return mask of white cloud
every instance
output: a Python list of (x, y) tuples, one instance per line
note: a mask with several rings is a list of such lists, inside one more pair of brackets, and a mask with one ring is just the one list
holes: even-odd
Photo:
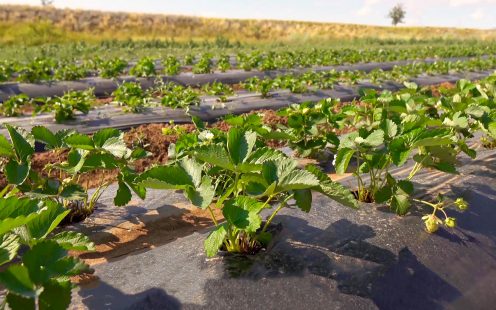
[(480, 21), (485, 19), (486, 17), (485, 11), (479, 8), (475, 10), (470, 14), (470, 16), (471, 18), (476, 21)]

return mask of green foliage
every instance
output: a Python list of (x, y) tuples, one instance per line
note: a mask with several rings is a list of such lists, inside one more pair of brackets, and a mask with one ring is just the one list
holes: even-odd
[(150, 98), (146, 92), (141, 88), (140, 82), (123, 82), (113, 93), (114, 101), (123, 106), (125, 111), (135, 113), (141, 112), (148, 106), (150, 102)]
[[(306, 170), (297, 168), (297, 163), (279, 151), (265, 147), (256, 132), (234, 127), (227, 133), (209, 131), (210, 138), (194, 142), (182, 149), (183, 157), (171, 165), (154, 167), (142, 174), (139, 178), (142, 185), (150, 188), (177, 189), (182, 190), (185, 196), (195, 205), (201, 208), (212, 209), (211, 202), (216, 201), (215, 208), (221, 208), (226, 222), (220, 225), (213, 214), (213, 220), (217, 227), (205, 241), (205, 249), (208, 256), (214, 256), (222, 246), (229, 252), (246, 253), (256, 252), (267, 238), (267, 229), (276, 214), (292, 199), (299, 208), (306, 212), (311, 211), (311, 191), (318, 191), (349, 206), (356, 207), (356, 202), (350, 193), (341, 185), (332, 181), (324, 174), (310, 168)], [(279, 205), (272, 213), (263, 226), (260, 212), (265, 209), (271, 209), (273, 201), (278, 201)], [(207, 136), (201, 132), (199, 136)]]
[(95, 99), (94, 93), (92, 88), (82, 91), (72, 91), (66, 92), (63, 96), (51, 98), (44, 99), (44, 105), (38, 106), (36, 112), (55, 112), (55, 120), (59, 123), (65, 121), (75, 119), (74, 114), (76, 110), (84, 114), (88, 113)]
[(155, 65), (154, 61), (150, 58), (146, 57), (141, 59), (136, 63), (136, 65), (131, 68), (130, 73), (132, 75), (138, 77), (150, 77), (155, 76), (156, 72), (155, 69)]
[[(89, 270), (88, 266), (77, 258), (68, 255), (68, 251), (94, 251), (94, 244), (83, 234), (68, 231), (54, 234), (53, 230), (69, 212), (55, 202), (24, 198), (11, 197), (9, 198), (0, 198), (0, 265), (6, 265), (0, 275), (0, 282), (6, 289), (6, 302), (11, 309), (36, 309), (35, 305), (38, 304), (39, 308), (62, 309), (67, 309), (71, 301), (71, 291), (74, 287), (68, 278)], [(26, 250), (20, 251), (21, 247), (25, 246)]]

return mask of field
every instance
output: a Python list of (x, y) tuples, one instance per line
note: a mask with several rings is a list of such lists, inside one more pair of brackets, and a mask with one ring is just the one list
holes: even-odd
[(0, 222), (0, 276), (2, 304), (14, 309), (119, 309), (280, 308), (294, 309), (375, 308), (388, 309), (487, 308), (496, 301), (495, 203), (496, 199), (496, 31), (470, 29), (386, 27), (283, 21), (237, 20), (65, 10), (44, 7), (0, 6)]

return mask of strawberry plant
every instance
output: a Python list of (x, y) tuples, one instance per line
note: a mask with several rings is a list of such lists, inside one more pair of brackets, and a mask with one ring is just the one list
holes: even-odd
[(270, 92), (272, 91), (274, 87), (274, 83), (272, 79), (267, 78), (263, 79), (261, 79), (257, 77), (246, 79), (242, 87), (249, 91), (252, 91), (257, 92), (261, 94), (262, 98), (266, 98), (270, 96)]
[(212, 64), (211, 55), (207, 53), (208, 54), (203, 54), (198, 61), (193, 67), (192, 72), (196, 74), (204, 74), (211, 73), (212, 71)]
[[(16, 195), (21, 195), (52, 200), (71, 210), (69, 221), (75, 219), (80, 220), (92, 213), (97, 202), (103, 192), (112, 182), (103, 178), (96, 183), (96, 188), (92, 194), (88, 195), (89, 186), (82, 187), (79, 180), (84, 177), (89, 181), (88, 177), (93, 171), (100, 170), (117, 171), (119, 188), (113, 202), (118, 206), (125, 205), (131, 198), (131, 190), (144, 199), (145, 190), (134, 182), (137, 176), (131, 165), (133, 161), (147, 155), (141, 148), (128, 149), (123, 140), (123, 134), (116, 129), (102, 129), (91, 137), (71, 131), (61, 131), (54, 133), (41, 126), (34, 127), (30, 133), (20, 128), (5, 125), (9, 133), (11, 142), (2, 136), (0, 142), (2, 146), (1, 161), (2, 170), (9, 184), (0, 192), (0, 197)], [(42, 170), (49, 177), (44, 177), (31, 168), (35, 140), (44, 143), (46, 148), (59, 155), (67, 151), (67, 160), (60, 158), (58, 162), (46, 165)]]
[(95, 99), (92, 88), (82, 91), (72, 91), (66, 92), (63, 96), (51, 98), (47, 98), (46, 100), (43, 100), (43, 105), (37, 106), (36, 111), (37, 113), (42, 112), (54, 112), (56, 122), (61, 122), (74, 119), (74, 112), (77, 111), (81, 112), (84, 114), (88, 113)]
[(186, 108), (192, 105), (198, 105), (201, 99), (196, 91), (190, 87), (186, 87), (172, 83), (168, 83), (166, 88), (161, 91), (165, 91), (162, 95), (161, 102), (163, 106), (174, 108)]
[(24, 65), (19, 66), (16, 70), (17, 74), (17, 80), (21, 82), (27, 82), (31, 83), (40, 81), (45, 80), (50, 80), (52, 76), (52, 70), (55, 65), (55, 61), (49, 59), (35, 58), (32, 62)]
[(21, 94), (12, 96), (8, 99), (0, 104), (0, 113), (4, 116), (10, 117), (22, 115), (23, 113), (23, 108), (27, 106), (31, 101), (29, 97), (24, 94)]
[(118, 76), (122, 74), (126, 68), (128, 64), (127, 62), (119, 58), (109, 60), (100, 62), (97, 66), (98, 72), (101, 77), (106, 78), (113, 78)]
[(221, 83), (222, 82), (211, 82), (213, 83), (208, 83), (203, 86), (202, 88), (203, 92), (209, 95), (218, 96), (218, 100), (221, 102), (227, 102), (228, 100), (228, 96), (230, 96), (234, 95), (234, 93), (233, 89), (229, 85)]
[(323, 100), (316, 104), (309, 102), (305, 102), (301, 104), (293, 104), (288, 108), (278, 111), (278, 115), (287, 117), (287, 126), (280, 126), (281, 131), (285, 133), (284, 140), (288, 141), (288, 145), (297, 152), (300, 157), (315, 157), (320, 153), (326, 149), (336, 150), (339, 140), (337, 136), (334, 132), (335, 124), (330, 122), (330, 118), (326, 117), (336, 115), (330, 111), (340, 102), (328, 98), (328, 100)]
[(156, 72), (155, 68), (155, 64), (153, 60), (150, 58), (146, 57), (141, 59), (130, 69), (130, 74), (137, 77), (150, 77), (155, 76)]
[(224, 55), (220, 55), (219, 58), (217, 62), (217, 69), (222, 72), (226, 72), (227, 70), (231, 69), (230, 56), (228, 55), (222, 54)]
[(142, 112), (150, 103), (151, 99), (146, 92), (141, 88), (141, 84), (138, 82), (123, 82), (112, 94), (115, 102), (124, 107), (124, 111), (128, 112), (137, 113)]
[(73, 64), (62, 64), (57, 67), (54, 72), (54, 79), (59, 80), (65, 81), (78, 80), (87, 76), (88, 74), (87, 70), (84, 67)]
[(3, 268), (0, 274), (0, 282), (6, 291), (3, 307), (7, 305), (11, 309), (67, 309), (71, 302), (71, 292), (74, 286), (70, 281), (70, 277), (89, 271), (89, 267), (82, 261), (75, 257), (69, 256), (68, 251), (94, 251), (94, 245), (87, 237), (80, 233), (68, 231), (54, 233), (53, 231), (68, 213), (66, 209), (52, 201), (14, 197), (0, 198), (0, 207), (2, 211), (0, 215), (1, 228), (0, 233), (2, 258), (0, 264)]
[(167, 75), (176, 75), (180, 73), (181, 68), (181, 64), (177, 58), (175, 56), (169, 55), (162, 62), (163, 68), (163, 72)]
[[(232, 128), (228, 133), (212, 139), (221, 142), (202, 144), (189, 150), (187, 156), (171, 165), (154, 167), (142, 174), (139, 178), (144, 186), (159, 189), (178, 189), (183, 191), (185, 195), (194, 205), (211, 211), (212, 219), (216, 226), (205, 241), (205, 249), (208, 257), (214, 256), (221, 249), (234, 253), (252, 254), (268, 243), (271, 238), (268, 228), (279, 211), (288, 205), (289, 201), (294, 201), (295, 205), (306, 212), (310, 211), (312, 198), (311, 191), (318, 191), (348, 206), (356, 207), (356, 203), (348, 190), (338, 183), (332, 181), (318, 169), (310, 166), (305, 169), (297, 169), (297, 163), (280, 152), (263, 146), (257, 146), (257, 136), (255, 132)], [(225, 223), (218, 222), (211, 208), (221, 208)], [(261, 212), (266, 209), (274, 209), (263, 224)], [(278, 206), (273, 208), (274, 202)], [(213, 201), (217, 202), (212, 206)]]

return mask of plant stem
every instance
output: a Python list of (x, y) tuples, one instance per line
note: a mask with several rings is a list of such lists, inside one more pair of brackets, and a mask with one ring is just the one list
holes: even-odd
[(268, 227), (272, 221), (273, 219), (282, 208), (286, 206), (287, 201), (293, 197), (293, 194), (291, 194), (283, 200), (273, 213), (271, 215), (264, 226), (261, 232), (265, 232)]
[(213, 223), (214, 221), (215, 226), (218, 226), (218, 223), (211, 207), (210, 208), (210, 204), (207, 208), (209, 210)]

